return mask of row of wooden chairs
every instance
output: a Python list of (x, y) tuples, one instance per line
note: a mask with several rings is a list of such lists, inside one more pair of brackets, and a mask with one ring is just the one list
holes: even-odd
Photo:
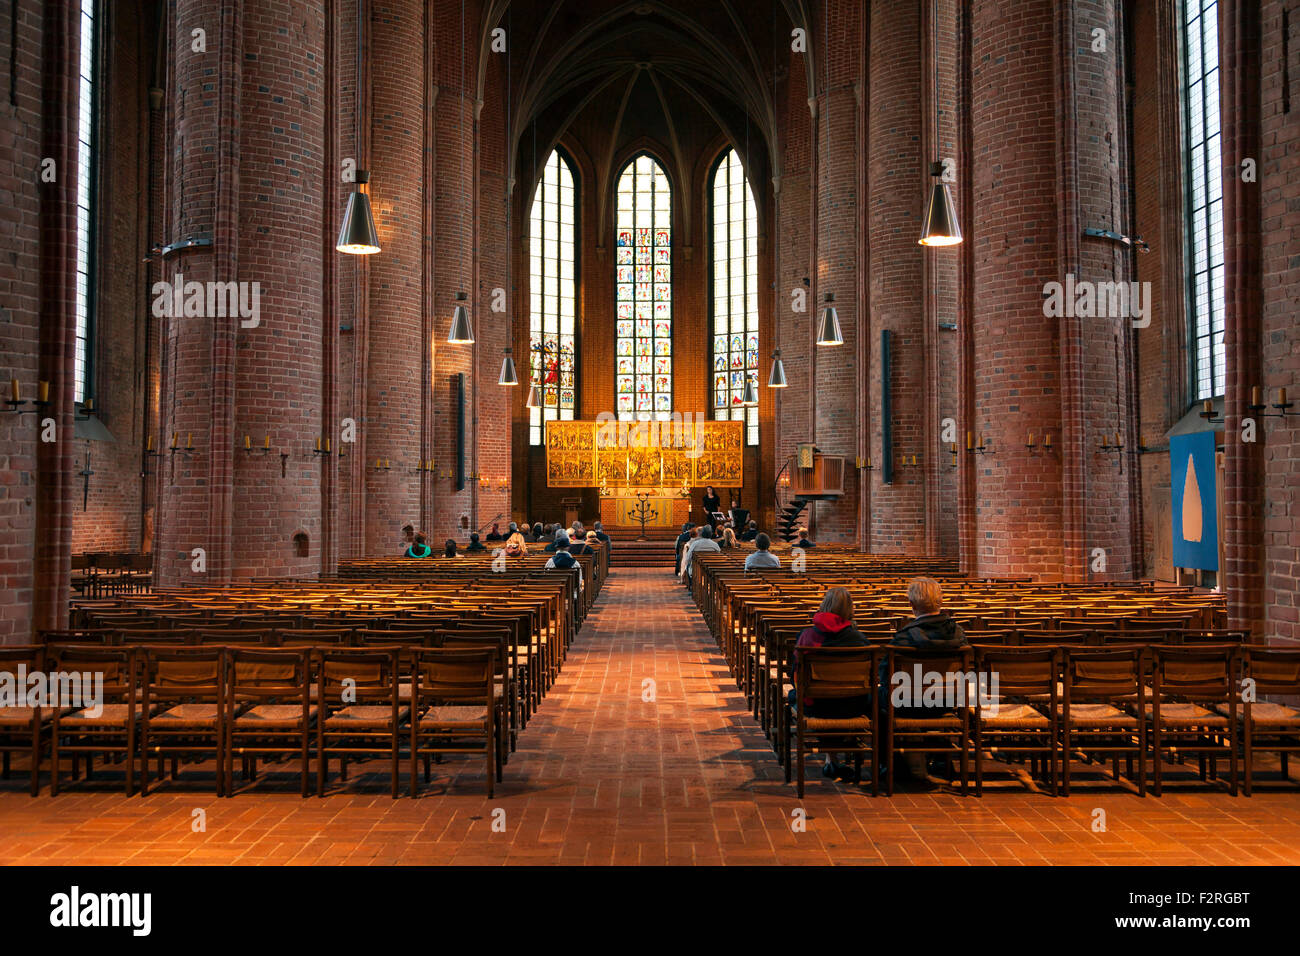
[(71, 559), (71, 585), (74, 593), (88, 597), (95, 597), (106, 594), (141, 592), (148, 590), (153, 581), (153, 556), (147, 553), (98, 552), (74, 554)]
[[(946, 652), (927, 652), (895, 647), (815, 648), (792, 652), (793, 704), (784, 698), (779, 706), (778, 749), (789, 782), (793, 774), (802, 797), (808, 753), (840, 752), (852, 755), (858, 775), (867, 759), (872, 793), (893, 792), (895, 756), (913, 754), (959, 759), (961, 792), (966, 795), (973, 761), (976, 795), (982, 795), (986, 753), (1030, 759), (1053, 793), (1069, 794), (1075, 757), (1111, 759), (1119, 779), (1121, 758), (1140, 795), (1146, 795), (1149, 762), (1154, 795), (1162, 795), (1165, 760), (1196, 756), (1204, 779), (1207, 760), (1213, 777), (1217, 760), (1227, 760), (1231, 793), (1238, 794), (1238, 758), (1244, 763), (1243, 793), (1251, 795), (1258, 753), (1279, 753), (1286, 779), (1288, 754), (1300, 752), (1300, 709), (1263, 700), (1264, 696), (1300, 696), (1300, 650), (1230, 645), (1086, 647), (978, 647)], [(806, 703), (851, 699), (860, 705), (861, 717), (815, 717)]]
[[(378, 757), (388, 761), (393, 798), (399, 795), (401, 761), (408, 762), (410, 796), (418, 796), (420, 763), (429, 782), (431, 761), (455, 754), (483, 756), (488, 796), (502, 777), (509, 750), (509, 673), (495, 644), (465, 641), (433, 647), (422, 645), (341, 647), (204, 645), (197, 646), (33, 645), (0, 648), (0, 674), (42, 674), (59, 682), (60, 699), (0, 709), (0, 750), (8, 778), (12, 752), (29, 755), (32, 796), (39, 794), (39, 770), (48, 755), (51, 795), (60, 791), (64, 759), (85, 760), (88, 776), (97, 757), (125, 764), (125, 792), (146, 794), (151, 786), (150, 763), (156, 761), (159, 779), (169, 759), (174, 780), (180, 759), (214, 761), (216, 794), (233, 796), (236, 758), (241, 761), (246, 778), (256, 779), (259, 758), (297, 761), (302, 796), (311, 792), (311, 761), (315, 761), (315, 793), (325, 796), (331, 761), (337, 761), (344, 780), (349, 761)], [(96, 675), (98, 693), (68, 694), (77, 685), (75, 675)]]

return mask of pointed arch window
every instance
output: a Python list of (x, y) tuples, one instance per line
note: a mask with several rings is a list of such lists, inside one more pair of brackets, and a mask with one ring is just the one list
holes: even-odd
[(576, 407), (576, 252), (577, 210), (574, 178), (570, 164), (557, 150), (553, 150), (544, 164), (532, 206), (530, 222), (530, 380), (540, 385), (542, 406), (530, 409), (530, 445), (542, 445), (544, 420), (573, 420)]
[(74, 400), (80, 403), (93, 396), (89, 394), (93, 371), (91, 360), (94, 316), (92, 288), (94, 280), (95, 189), (97, 154), (96, 134), (98, 105), (98, 91), (96, 81), (98, 55), (97, 32), (97, 0), (81, 0), (79, 26), (81, 40), (78, 91), (78, 160), (76, 249), (77, 253), (77, 283), (75, 297), (75, 315), (76, 327), (74, 357), (75, 365)]
[(734, 149), (728, 149), (714, 167), (711, 182), (711, 308), (713, 337), (712, 360), (712, 405), (714, 418), (744, 420), (747, 444), (758, 445), (758, 408), (742, 405), (746, 381), (753, 380), (757, 388), (759, 336), (758, 317), (758, 254), (756, 205), (740, 157)]
[(640, 154), (627, 164), (618, 179), (616, 191), (615, 242), (616, 355), (615, 386), (617, 415), (621, 419), (667, 418), (673, 410), (672, 375), (672, 288), (671, 229), (672, 196), (670, 183), (661, 165), (648, 154)]

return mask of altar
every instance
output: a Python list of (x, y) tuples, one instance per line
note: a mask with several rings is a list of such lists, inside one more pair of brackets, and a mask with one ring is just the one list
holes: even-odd
[(689, 519), (696, 490), (711, 485), (723, 489), (743, 486), (743, 422), (737, 420), (715, 421), (678, 415), (659, 421), (620, 421), (608, 416), (596, 421), (547, 421), (545, 428), (547, 486), (555, 488), (599, 488), (600, 520), (609, 528), (642, 528), (664, 531), (674, 529)]

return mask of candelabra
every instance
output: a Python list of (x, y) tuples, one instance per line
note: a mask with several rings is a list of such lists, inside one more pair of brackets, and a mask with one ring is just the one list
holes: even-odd
[(658, 511), (648, 503), (653, 494), (649, 492), (636, 492), (637, 503), (630, 513), (632, 517), (640, 522), (641, 532), (637, 540), (642, 541), (647, 540), (645, 536), (645, 529), (648, 521), (658, 517)]

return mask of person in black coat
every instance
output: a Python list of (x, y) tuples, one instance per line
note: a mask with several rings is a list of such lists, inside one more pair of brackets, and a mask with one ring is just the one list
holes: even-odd
[(478, 532), (472, 532), (470, 536), (470, 541), (466, 549), (467, 552), (481, 552), (486, 550), (486, 547), (480, 542)]
[[(492, 525), (491, 530), (486, 537), (486, 541), (498, 541), (505, 540), (505, 536), (501, 534), (499, 527), (499, 523), (494, 522)], [(476, 536), (472, 535), (473, 539)]]
[(717, 494), (713, 486), (706, 486), (703, 498), (703, 506), (705, 513), (705, 517), (704, 521), (712, 525), (714, 521), (713, 514), (720, 510), (721, 499)]
[(685, 522), (675, 544), (676, 557), (675, 562), (675, 575), (680, 575), (682, 555), (685, 545), (693, 537), (694, 531), (694, 526), (689, 522)]

